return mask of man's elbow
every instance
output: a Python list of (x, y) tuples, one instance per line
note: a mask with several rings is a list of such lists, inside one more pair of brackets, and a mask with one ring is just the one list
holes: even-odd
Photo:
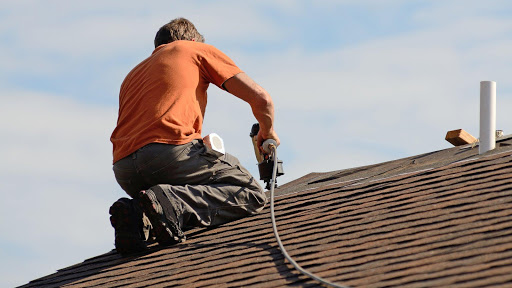
[(257, 92), (257, 97), (254, 98), (254, 105), (260, 108), (273, 109), (273, 102), (271, 97), (269, 93), (262, 88), (259, 88)]

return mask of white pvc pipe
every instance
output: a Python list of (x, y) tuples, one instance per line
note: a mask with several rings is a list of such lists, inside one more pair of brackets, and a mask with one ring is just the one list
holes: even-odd
[(492, 81), (480, 81), (480, 131), (479, 150), (479, 154), (482, 154), (486, 152), (495, 148), (496, 144), (496, 82)]

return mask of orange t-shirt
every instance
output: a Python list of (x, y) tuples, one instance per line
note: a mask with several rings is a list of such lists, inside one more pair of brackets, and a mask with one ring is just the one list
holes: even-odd
[(228, 79), (241, 72), (231, 59), (219, 50), (210, 45), (191, 41), (176, 41), (157, 47), (150, 56), (135, 67), (126, 77), (121, 86), (119, 98), (119, 112), (117, 126), (110, 137), (113, 144), (113, 161), (115, 162), (129, 155), (145, 145), (151, 143), (184, 144), (196, 139), (200, 139), (204, 114), (207, 102), (207, 89), (210, 82), (222, 89), (222, 84)]

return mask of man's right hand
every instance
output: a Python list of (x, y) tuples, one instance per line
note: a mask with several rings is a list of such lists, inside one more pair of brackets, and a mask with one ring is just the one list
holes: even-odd
[(261, 153), (264, 153), (262, 145), (265, 140), (272, 139), (276, 141), (278, 147), (280, 144), (280, 140), (276, 133), (273, 130), (270, 132), (265, 133), (260, 130), (257, 136), (257, 142), (259, 149)]

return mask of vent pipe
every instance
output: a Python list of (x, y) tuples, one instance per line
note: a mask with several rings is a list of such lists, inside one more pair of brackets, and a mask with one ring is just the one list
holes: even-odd
[(480, 131), (479, 150), (479, 154), (482, 154), (486, 152), (495, 148), (496, 144), (496, 82), (492, 81), (480, 81)]

